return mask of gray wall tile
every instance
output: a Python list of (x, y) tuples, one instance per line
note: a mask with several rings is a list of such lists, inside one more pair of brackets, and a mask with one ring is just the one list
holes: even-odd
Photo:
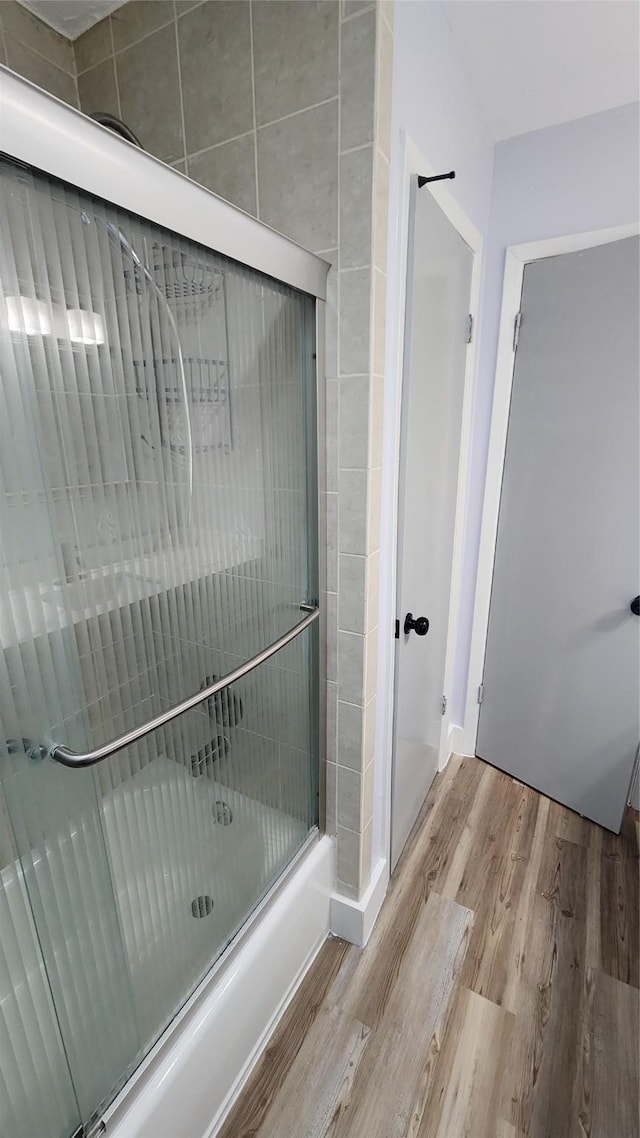
[(131, 0), (111, 14), (114, 44), (116, 52), (129, 46), (143, 37), (172, 21), (174, 17), (174, 11), (173, 0)]
[(301, 113), (258, 130), (258, 170), (261, 219), (312, 251), (332, 248), (336, 245), (338, 236), (338, 100)]
[(176, 14), (178, 17), (182, 15), (203, 3), (210, 2), (210, 0), (175, 0)]
[(351, 704), (343, 701), (338, 701), (337, 760), (342, 766), (346, 766), (356, 770), (361, 770), (363, 761), (363, 710), (361, 706)]
[(365, 587), (367, 564), (367, 560), (364, 556), (341, 554), (339, 558), (338, 624), (341, 630), (365, 633)]
[(326, 373), (329, 378), (336, 378), (338, 373), (338, 249), (322, 253), (323, 257), (330, 262), (331, 266), (327, 280), (327, 292), (325, 313), (326, 319), (326, 354), (325, 359)]
[(361, 776), (359, 772), (352, 769), (338, 766), (337, 771), (337, 819), (338, 825), (356, 832), (360, 830)]
[(376, 47), (376, 10), (368, 10), (341, 25), (342, 42), (341, 53), (341, 147), (342, 151), (374, 141), (374, 130), (375, 53)]
[(370, 0), (341, 0), (342, 10), (342, 18), (346, 19), (367, 8), (373, 7), (374, 3)]
[(334, 681), (328, 681), (326, 686), (327, 692), (327, 761), (335, 764), (337, 757), (337, 683)]
[(338, 480), (339, 426), (339, 414), (338, 381), (334, 379), (327, 379), (326, 388), (326, 482), (328, 492), (337, 492), (339, 488)]
[(337, 595), (334, 593), (326, 593), (326, 625), (327, 647), (327, 680), (337, 682), (338, 676), (337, 645)]
[(341, 235), (340, 268), (357, 268), (370, 264), (372, 256), (372, 206), (373, 184), (373, 147), (366, 148), (342, 155), (340, 159), (340, 231)]
[(363, 554), (367, 552), (366, 522), (367, 512), (367, 471), (340, 470), (339, 479), (339, 553)]
[(312, 3), (299, 0), (254, 0), (252, 9), (257, 125), (263, 125), (338, 95), (338, 4), (333, 0), (322, 0)]
[(6, 62), (8, 67), (58, 98), (77, 108), (77, 88), (75, 79), (43, 57), (5, 33)]
[(335, 836), (336, 832), (337, 780), (337, 769), (335, 763), (331, 762), (327, 762), (325, 766), (326, 815), (325, 818), (325, 825), (326, 831), (329, 836)]
[(249, 5), (245, 0), (216, 0), (202, 4), (179, 18), (178, 23), (187, 153), (198, 151), (248, 132), (254, 127), (251, 67), (251, 43)]
[(347, 271), (340, 274), (340, 312), (339, 363), (341, 375), (353, 375), (364, 374), (369, 371), (370, 355), (369, 341), (370, 335), (371, 275), (369, 269)]
[(357, 899), (360, 889), (360, 850), (361, 844), (359, 834), (338, 826), (337, 831), (337, 873), (340, 890), (347, 896)]
[(106, 59), (113, 54), (113, 48), (110, 18), (107, 17), (96, 24), (76, 39), (73, 44), (77, 72), (80, 73), (92, 67)]
[(14, 0), (2, 0), (0, 7), (0, 21), (5, 33), (39, 54), (72, 76), (75, 74), (75, 64), (72, 43)]
[(139, 138), (144, 148), (165, 161), (175, 160), (184, 154), (176, 43), (174, 26), (170, 25), (154, 33), (116, 56), (116, 67), (122, 118)]
[(255, 153), (255, 136), (252, 132), (239, 138), (222, 144), (189, 158), (189, 177), (210, 189), (247, 212), (255, 216), (257, 212), (257, 199)]
[(327, 590), (331, 592), (337, 592), (338, 586), (338, 495), (335, 491), (326, 494), (327, 545), (327, 563), (326, 567), (327, 581)]
[(367, 374), (362, 376), (352, 376), (340, 379), (340, 420), (339, 457), (340, 467), (344, 468), (365, 470), (368, 466), (369, 404), (371, 380)]
[(340, 699), (350, 703), (361, 703), (364, 689), (364, 660), (365, 638), (360, 635), (342, 631), (338, 631), (338, 692)]
[(118, 116), (119, 110), (114, 61), (113, 57), (100, 63), (81, 74), (78, 78), (78, 89), (80, 108), (84, 113), (89, 114), (99, 111), (105, 112)]

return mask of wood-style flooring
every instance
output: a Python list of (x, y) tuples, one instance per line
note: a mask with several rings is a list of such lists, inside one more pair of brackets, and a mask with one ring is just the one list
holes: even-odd
[(639, 991), (638, 816), (628, 809), (620, 837), (612, 835), (478, 760), (453, 758), (433, 786), (396, 873), (368, 947), (363, 951), (334, 938), (324, 945), (223, 1128), (220, 1138), (563, 1138), (638, 1138), (640, 995)]

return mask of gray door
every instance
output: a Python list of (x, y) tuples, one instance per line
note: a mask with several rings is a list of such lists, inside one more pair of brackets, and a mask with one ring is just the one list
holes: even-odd
[(524, 276), (521, 329), (515, 364), (492, 591), (477, 755), (607, 828), (619, 832), (639, 738), (639, 621), (629, 604), (640, 590), (638, 425), (639, 421), (639, 239), (635, 237), (526, 265)]

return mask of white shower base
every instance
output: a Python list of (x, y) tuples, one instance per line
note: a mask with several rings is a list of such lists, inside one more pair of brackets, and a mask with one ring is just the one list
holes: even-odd
[[(180, 1004), (183, 992), (225, 944), (278, 871), (299, 851), (306, 834), (305, 824), (207, 779), (195, 779), (182, 766), (161, 757), (104, 799), (104, 820), (115, 894), (131, 980), (139, 1037), (148, 1039), (158, 1028), (158, 1000), (165, 1014)], [(316, 834), (266, 895), (246, 925), (175, 1018), (106, 1113), (109, 1138), (211, 1138), (272, 1027), (327, 934), (334, 869), (334, 843)], [(0, 961), (0, 1034), (19, 1020), (32, 1034), (25, 1042), (30, 1059), (14, 1074), (12, 1096), (25, 1094), (44, 1133), (55, 1117), (60, 1127), (74, 1115), (72, 1099), (63, 1093), (67, 1078), (51, 1012), (48, 984), (35, 949), (35, 938), (20, 865), (1, 871), (0, 915), (14, 933), (15, 951)], [(191, 904), (198, 897), (209, 897), (214, 906), (205, 918), (193, 919)], [(232, 823), (224, 824), (225, 810), (232, 812)], [(48, 1070), (50, 1090), (43, 1080)]]
[[(114, 888), (131, 980), (139, 1038), (144, 1042), (158, 1032), (159, 999), (167, 1015), (182, 1003), (185, 993), (232, 937), (262, 894), (306, 839), (307, 824), (211, 780), (193, 777), (184, 766), (160, 756), (103, 799), (103, 814)], [(213, 908), (195, 920), (191, 907), (199, 902)]]
[(265, 900), (237, 940), (204, 981), (104, 1116), (108, 1138), (214, 1138), (272, 1031), (329, 932), (330, 902), (335, 870), (335, 845), (328, 836), (312, 838), (285, 878)]

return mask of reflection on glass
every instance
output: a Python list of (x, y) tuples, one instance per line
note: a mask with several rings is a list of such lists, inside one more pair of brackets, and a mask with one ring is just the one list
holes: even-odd
[(147, 720), (251, 658), (301, 620), (300, 604), (316, 598), (313, 303), (308, 297), (68, 186), (1, 162), (0, 414), (0, 992), (27, 992), (0, 1026), (4, 1083), (0, 1091), (0, 1133), (16, 1138), (63, 1138), (107, 1103), (285, 866), (317, 821), (317, 694), (315, 626), (224, 693), (91, 770), (73, 771), (34, 758), (30, 739), (85, 750)]

